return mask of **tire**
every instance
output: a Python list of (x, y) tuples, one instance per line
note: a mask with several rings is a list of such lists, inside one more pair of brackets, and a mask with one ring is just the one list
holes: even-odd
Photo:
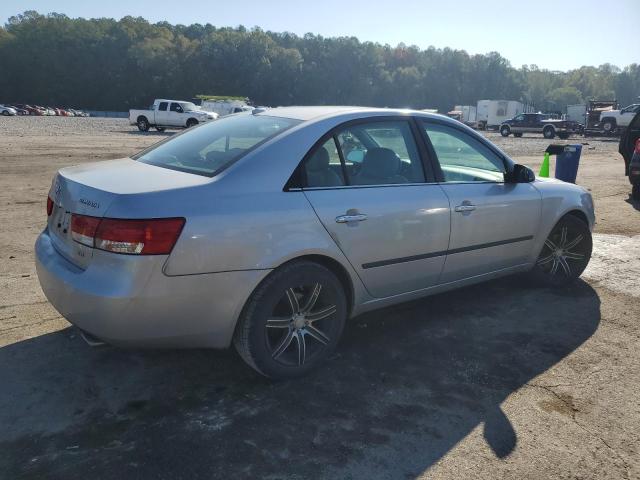
[(616, 129), (616, 123), (615, 119), (612, 119), (608, 118), (603, 121), (603, 130), (607, 133), (613, 133)]
[(500, 128), (500, 133), (503, 137), (507, 137), (510, 135), (511, 131), (510, 132), (510, 127), (505, 125)]
[(347, 302), (343, 286), (337, 277), (324, 266), (308, 261), (295, 261), (281, 267), (270, 274), (254, 291), (244, 307), (234, 334), (234, 345), (240, 355), (247, 364), (264, 376), (275, 379), (291, 378), (303, 375), (325, 361), (338, 344), (347, 316)]
[(150, 129), (150, 125), (146, 117), (139, 117), (137, 121), (137, 126), (140, 132), (146, 132)]
[(556, 136), (554, 127), (548, 126), (543, 129), (543, 137), (546, 139), (552, 139)]
[(640, 184), (634, 184), (632, 188), (632, 194), (631, 192), (632, 198), (632, 199), (636, 201), (640, 201)]
[(8, 111), (4, 110), (3, 112), (2, 110), (2, 115), (4, 116), (8, 116), (11, 114)]
[(514, 137), (519, 138), (521, 138), (523, 135), (523, 133), (514, 133)]
[(591, 257), (592, 249), (592, 237), (588, 225), (583, 221), (575, 216), (568, 214), (561, 218), (552, 230), (547, 238), (534, 267), (531, 272), (532, 277), (539, 285), (555, 287), (563, 287), (571, 284), (579, 277), (587, 266)]
[(159, 132), (164, 132), (166, 128), (164, 127), (160, 127), (156, 126), (155, 129)]
[(194, 126), (199, 124), (198, 120), (194, 119), (188, 119), (186, 123), (186, 127), (189, 128), (193, 127)]

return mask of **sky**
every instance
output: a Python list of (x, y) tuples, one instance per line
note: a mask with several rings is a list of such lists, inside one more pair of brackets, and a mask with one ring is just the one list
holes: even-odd
[(640, 63), (640, 0), (551, 0), (490, 2), (474, 0), (323, 0), (319, 1), (291, 0), (99, 0), (0, 0), (0, 23), (4, 24), (9, 17), (27, 10), (35, 10), (41, 13), (58, 12), (73, 17), (109, 17), (118, 19), (127, 15), (144, 17), (151, 22), (166, 21), (173, 24), (210, 23), (216, 26), (258, 26), (265, 30), (281, 32), (286, 31), (302, 35), (309, 32), (326, 36), (352, 36), (394, 46), (401, 42), (423, 48), (429, 47), (463, 49), (472, 54), (497, 51), (516, 67), (533, 63), (542, 68), (565, 71), (584, 65), (598, 65), (609, 63), (622, 67), (632, 63)]

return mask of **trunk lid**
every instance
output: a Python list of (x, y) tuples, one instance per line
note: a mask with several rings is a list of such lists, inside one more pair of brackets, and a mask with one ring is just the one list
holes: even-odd
[(110, 206), (119, 196), (161, 191), (200, 185), (210, 182), (210, 178), (176, 171), (141, 163), (128, 158), (95, 163), (61, 169), (53, 180), (49, 195), (53, 202), (53, 210), (48, 219), (48, 226), (53, 245), (62, 256), (80, 268), (85, 269), (91, 262), (94, 249), (73, 241), (71, 234), (71, 215), (77, 214), (95, 217), (105, 217)]

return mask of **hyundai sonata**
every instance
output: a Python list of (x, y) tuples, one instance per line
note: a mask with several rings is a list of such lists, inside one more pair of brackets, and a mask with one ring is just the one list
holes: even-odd
[(577, 279), (591, 258), (594, 213), (591, 195), (581, 187), (551, 179), (536, 179), (531, 169), (517, 164), (483, 137), (459, 122), (425, 112), (347, 107), (287, 107), (236, 114), (169, 138), (132, 157), (61, 169), (54, 178), (47, 202), (48, 224), (35, 243), (37, 269), (42, 288), (52, 305), (90, 340), (125, 346), (226, 348), (233, 343), (246, 362), (265, 376), (279, 378), (300, 375), (322, 362), (336, 346), (347, 319), (370, 310), (518, 272), (528, 272), (539, 281), (557, 287)]

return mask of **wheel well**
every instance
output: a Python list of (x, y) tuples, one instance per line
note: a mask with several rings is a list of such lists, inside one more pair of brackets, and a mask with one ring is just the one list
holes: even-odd
[(190, 118), (186, 121), (187, 124), (193, 122), (197, 124), (198, 123), (200, 122), (195, 118), (192, 117)]
[(337, 261), (329, 257), (322, 255), (317, 255), (307, 255), (295, 258), (286, 263), (289, 263), (295, 261), (304, 260), (311, 261), (319, 264), (330, 270), (340, 281), (347, 297), (348, 315), (351, 313), (354, 303), (354, 287), (350, 276), (346, 269)]
[(609, 122), (616, 123), (616, 119), (613, 117), (606, 117), (602, 119), (602, 122), (611, 121)]
[(138, 122), (143, 119), (148, 122), (148, 120), (145, 115), (141, 115), (137, 117), (137, 122)]
[(543, 131), (549, 129), (551, 129), (555, 131), (555, 126), (553, 125), (548, 124), (543, 127)]
[(566, 215), (571, 215), (579, 219), (584, 222), (588, 227), (589, 223), (587, 216), (582, 211), (578, 210), (572, 210), (566, 213)]

